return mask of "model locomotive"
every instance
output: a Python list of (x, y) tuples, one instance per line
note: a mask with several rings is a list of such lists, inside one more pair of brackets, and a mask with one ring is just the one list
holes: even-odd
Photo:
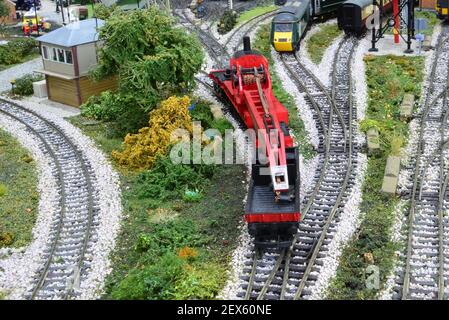
[(245, 218), (248, 223), (249, 233), (254, 237), (256, 246), (268, 246), (287, 247), (291, 245), (293, 237), (296, 234), (300, 218), (299, 193), (299, 180), (298, 152), (289, 133), (288, 124), (288, 111), (273, 95), (267, 59), (260, 53), (251, 49), (249, 37), (244, 37), (244, 50), (235, 52), (230, 61), (230, 67), (223, 70), (215, 70), (210, 72), (209, 76), (213, 81), (218, 95), (227, 99), (248, 128), (256, 130), (256, 144), (258, 156), (252, 164), (252, 172), (245, 212)]
[(449, 0), (437, 0), (435, 6), (435, 10), (436, 8), (438, 18), (441, 19), (449, 20)]
[(291, 0), (286, 3), (285, 6), (278, 9), (276, 16), (272, 19), (271, 38), (271, 42), (277, 52), (290, 52), (298, 49), (300, 41), (306, 33), (308, 26), (312, 19), (319, 17), (330, 16), (335, 14), (338, 8), (345, 0)]

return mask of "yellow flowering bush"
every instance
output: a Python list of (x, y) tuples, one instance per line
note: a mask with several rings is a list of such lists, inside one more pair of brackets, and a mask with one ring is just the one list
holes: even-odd
[(178, 129), (186, 129), (191, 135), (193, 130), (191, 117), (188, 108), (190, 105), (190, 100), (188, 96), (180, 97), (173, 96), (163, 101), (162, 101), (159, 107), (151, 112), (148, 127), (141, 128), (137, 134), (128, 134), (124, 140), (122, 153), (114, 150), (112, 154), (119, 164), (135, 169), (148, 169), (153, 166), (158, 156), (167, 154), (170, 147), (170, 139), (172, 132)]

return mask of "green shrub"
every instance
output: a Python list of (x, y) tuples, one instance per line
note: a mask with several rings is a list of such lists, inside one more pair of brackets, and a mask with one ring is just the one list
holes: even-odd
[(111, 6), (107, 6), (101, 3), (98, 3), (94, 5), (94, 13), (97, 18), (104, 20), (108, 19), (116, 10), (121, 10), (120, 7), (115, 4), (114, 4)]
[(228, 10), (224, 12), (224, 13), (220, 19), (220, 21), (218, 27), (218, 31), (220, 34), (224, 34), (232, 30), (237, 23), (237, 19), (238, 15), (235, 11)]
[(112, 123), (112, 128), (116, 136), (117, 135), (122, 135), (127, 132), (135, 132), (146, 124), (148, 120), (147, 111), (133, 95), (119, 93), (115, 93), (110, 91), (105, 91), (100, 94), (100, 96), (91, 96), (81, 107), (81, 115), (89, 118)]
[(37, 52), (37, 43), (34, 39), (30, 38), (20, 38), (16, 39), (12, 39), (5, 45), (0, 45), (0, 65), (9, 65), (13, 64), (20, 63), (24, 57), (30, 54), (34, 51)]
[(187, 202), (199, 202), (202, 198), (202, 194), (197, 190), (189, 190), (187, 189), (184, 194), (183, 196), (183, 200)]
[(199, 233), (196, 225), (193, 221), (186, 219), (181, 219), (179, 220), (174, 220), (163, 223), (153, 224), (149, 232), (140, 235), (135, 246), (135, 250), (139, 252), (145, 252), (152, 256), (157, 257), (166, 252), (171, 252), (176, 251), (184, 247), (197, 247), (207, 242), (207, 237)]
[(207, 101), (203, 100), (199, 100), (199, 101), (195, 103), (194, 107), (190, 112), (191, 117), (193, 121), (201, 121), (201, 126), (205, 129), (211, 128), (213, 123), (214, 119), (213, 115), (211, 111), (211, 103)]
[(33, 82), (39, 81), (43, 79), (43, 76), (39, 74), (27, 74), (27, 75), (20, 77), (22, 78), (15, 79), (14, 88), (13, 86), (12, 93), (14, 94), (24, 96), (32, 95), (33, 93)]
[(173, 299), (174, 284), (183, 271), (183, 267), (186, 262), (172, 253), (165, 253), (156, 263), (148, 265), (142, 268), (133, 268), (130, 272), (112, 292), (112, 298), (115, 299), (140, 300), (159, 299)]
[(224, 118), (219, 118), (221, 119), (217, 119), (212, 122), (211, 127), (218, 130), (221, 134), (223, 137), (224, 135), (226, 130), (229, 129), (233, 129), (233, 127), (231, 123), (226, 119)]
[(173, 164), (169, 157), (160, 157), (152, 170), (144, 171), (138, 174), (135, 179), (135, 183), (138, 187), (135, 191), (135, 195), (140, 199), (147, 198), (157, 200), (153, 204), (159, 204), (160, 202), (175, 198), (183, 193), (187, 188), (192, 189), (203, 189), (207, 184), (207, 180), (213, 176), (214, 172), (214, 167), (210, 165), (193, 165)]
[(186, 300), (187, 299), (198, 299), (202, 300), (207, 299), (213, 299), (219, 292), (223, 286), (226, 278), (226, 271), (224, 267), (215, 263), (203, 263), (197, 266), (195, 265), (187, 265), (183, 268), (183, 272), (176, 282), (174, 293), (174, 299)]
[[(204, 56), (201, 45), (196, 37), (175, 26), (173, 18), (160, 10), (156, 6), (152, 6), (145, 10), (114, 11), (109, 17), (99, 33), (99, 38), (105, 43), (99, 51), (99, 64), (89, 73), (93, 79), (100, 80), (113, 75), (118, 76), (120, 95), (133, 96), (133, 101), (121, 109), (125, 112), (114, 119), (123, 136), (129, 132), (136, 132), (147, 120), (147, 114), (157, 106), (159, 102), (171, 96), (181, 94), (195, 86), (194, 76), (201, 67)], [(110, 106), (106, 103), (102, 103), (105, 109)]]

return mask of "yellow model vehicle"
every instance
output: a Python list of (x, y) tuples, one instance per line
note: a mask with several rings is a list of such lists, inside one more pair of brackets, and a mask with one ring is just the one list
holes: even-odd
[(449, 20), (449, 0), (437, 0), (436, 3), (436, 8), (438, 18), (443, 19)]
[(30, 33), (37, 32), (37, 30), (42, 31), (46, 31), (50, 29), (51, 25), (50, 23), (45, 21), (45, 18), (40, 17), (38, 13), (37, 16), (34, 10), (30, 10), (23, 15), (22, 24), (22, 29), (25, 35), (29, 35)]

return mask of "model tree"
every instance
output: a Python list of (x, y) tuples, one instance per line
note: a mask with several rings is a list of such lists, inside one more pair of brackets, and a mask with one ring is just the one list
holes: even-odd
[(104, 120), (120, 122), (121, 131), (135, 131), (148, 122), (148, 112), (157, 106), (159, 102), (171, 96), (184, 93), (194, 85), (194, 76), (200, 68), (204, 57), (201, 47), (197, 39), (182, 29), (174, 26), (173, 18), (153, 7), (147, 10), (121, 11), (114, 11), (100, 30), (99, 37), (103, 41), (103, 45), (99, 52), (99, 63), (92, 73), (93, 79), (102, 79), (106, 77), (118, 75), (119, 83), (118, 93), (101, 95), (108, 100), (106, 104), (97, 98), (91, 99), (83, 109), (84, 115), (91, 116)]

